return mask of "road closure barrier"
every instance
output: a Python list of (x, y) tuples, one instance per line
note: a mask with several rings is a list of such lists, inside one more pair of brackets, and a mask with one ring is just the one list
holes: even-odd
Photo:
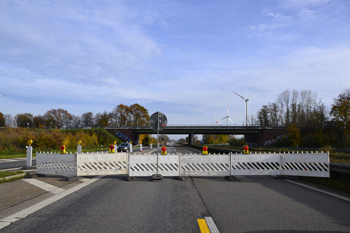
[[(319, 153), (258, 153), (244, 154), (240, 153), (234, 154), (210, 154), (204, 156), (200, 154), (170, 154), (159, 157), (159, 173), (163, 176), (223, 176), (246, 175), (275, 175), (298, 176), (330, 177), (330, 171), (329, 154), (321, 152)], [(151, 176), (157, 172), (157, 154), (121, 153), (91, 152), (89, 153), (72, 154), (40, 153), (36, 153), (37, 169), (37, 173), (47, 175), (59, 175), (67, 177), (123, 174), (131, 176)]]

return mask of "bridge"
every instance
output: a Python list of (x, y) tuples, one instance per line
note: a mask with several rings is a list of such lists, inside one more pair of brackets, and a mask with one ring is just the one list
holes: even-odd
[[(283, 135), (287, 133), (286, 128), (281, 126), (279, 127), (252, 126), (224, 126), (202, 125), (170, 125), (159, 132), (162, 134), (187, 134), (189, 139), (188, 141), (191, 146), (193, 143), (193, 139), (195, 134), (207, 134), (212, 135), (216, 134), (231, 135), (244, 135), (246, 143), (251, 146), (263, 146), (265, 142), (276, 139), (279, 136)], [(106, 128), (107, 131), (116, 136), (121, 134), (125, 135), (131, 139), (134, 144), (138, 144), (140, 134), (156, 134), (155, 130), (148, 126), (146, 127), (124, 127)]]

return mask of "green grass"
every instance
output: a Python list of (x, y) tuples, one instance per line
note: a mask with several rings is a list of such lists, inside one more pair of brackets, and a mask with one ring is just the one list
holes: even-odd
[(4, 178), (5, 177), (19, 174), (23, 174), (23, 171), (14, 171), (16, 172), (10, 171), (0, 171), (0, 178)]
[(299, 177), (299, 179), (314, 183), (327, 187), (337, 190), (345, 192), (349, 194), (350, 194), (350, 175), (336, 172), (331, 172), (331, 177), (330, 179), (326, 178), (310, 177)]
[(14, 181), (20, 179), (24, 178), (22, 177), (16, 177), (8, 179), (1, 179), (3, 178), (19, 174), (24, 174), (24, 172), (20, 170), (21, 171), (0, 171), (0, 184), (3, 183)]
[(14, 154), (12, 155), (0, 155), (0, 159), (6, 159), (15, 158), (26, 157), (26, 154)]

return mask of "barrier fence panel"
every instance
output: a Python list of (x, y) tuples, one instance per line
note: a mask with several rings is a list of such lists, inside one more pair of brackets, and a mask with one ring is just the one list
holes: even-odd
[[(151, 176), (157, 173), (157, 154), (130, 154), (130, 161), (129, 176)], [(158, 173), (164, 176), (179, 176), (179, 155), (168, 155), (164, 156), (159, 154), (158, 160), (159, 166)]]
[[(164, 176), (219, 176), (242, 175), (280, 175), (303, 176), (330, 177), (329, 153), (306, 153), (272, 154), (212, 154), (208, 155), (188, 154), (159, 155), (158, 160), (159, 164), (158, 173)], [(58, 175), (67, 177), (97, 175), (127, 174), (130, 176), (151, 176), (157, 173), (157, 154), (104, 153), (100, 152), (94, 153), (68, 154), (44, 153), (36, 153), (37, 169), (37, 174)]]
[(330, 177), (329, 154), (327, 153), (301, 153), (303, 154), (297, 153), (299, 154), (281, 154), (281, 175), (303, 176), (324, 177)]
[(51, 175), (58, 175), (68, 177), (72, 177), (77, 176), (77, 163), (76, 154), (69, 154), (43, 153), (39, 152), (41, 153), (36, 153), (36, 160), (37, 172), (38, 174)]
[(280, 154), (236, 154), (231, 156), (231, 175), (280, 175)]
[(184, 155), (180, 156), (181, 169), (180, 176), (229, 176), (230, 174), (229, 168), (230, 160), (230, 155), (226, 154), (227, 155), (205, 155), (207, 156), (199, 155)]
[(103, 153), (99, 152), (97, 153), (87, 153), (77, 154), (77, 176), (101, 175), (127, 174), (128, 158), (128, 153)]

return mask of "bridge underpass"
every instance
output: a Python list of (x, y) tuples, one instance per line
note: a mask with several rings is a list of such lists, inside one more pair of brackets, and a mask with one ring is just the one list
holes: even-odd
[[(170, 134), (188, 135), (189, 138), (188, 143), (192, 146), (194, 135), (198, 134), (202, 135), (203, 134), (216, 135), (214, 134), (233, 135), (244, 135), (246, 143), (251, 146), (264, 146), (265, 142), (276, 139), (278, 136), (282, 135), (287, 134), (286, 127), (271, 127), (249, 126), (183, 126), (172, 126), (170, 125), (160, 131), (161, 134), (172, 135)], [(136, 145), (139, 143), (139, 134), (156, 134), (156, 131), (149, 127), (116, 127), (114, 128), (106, 128), (107, 131), (120, 138), (120, 135), (124, 135), (129, 138)]]

